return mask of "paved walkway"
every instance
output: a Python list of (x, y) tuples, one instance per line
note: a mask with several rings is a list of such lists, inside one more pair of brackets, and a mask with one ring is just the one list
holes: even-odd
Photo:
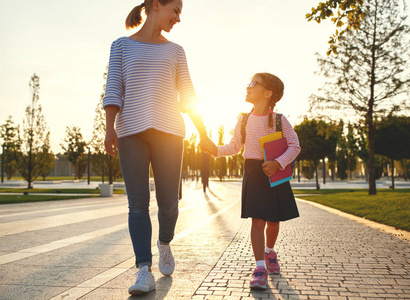
[(155, 244), (158, 230), (156, 201), (152, 202), (154, 274), (156, 279), (157, 290), (144, 296), (129, 297), (127, 289), (134, 280), (134, 257), (127, 227), (127, 210), (126, 197), (102, 198), (6, 205), (0, 206), (0, 299), (173, 299), (346, 299), (410, 299), (410, 271), (409, 242), (390, 234), (368, 226), (303, 201), (297, 201), (301, 217), (287, 222), (282, 222), (276, 249), (282, 269), (282, 274), (269, 276), (269, 289), (265, 291), (252, 291), (248, 288), (250, 276), (254, 268), (254, 261), (249, 237), (250, 220), (239, 219), (240, 205), (240, 182), (213, 182), (211, 191), (204, 194), (201, 185), (187, 183), (184, 187), (184, 196), (180, 204), (180, 213), (176, 234), (172, 245), (177, 264), (175, 272), (171, 277), (160, 276), (157, 266), (158, 256)]
[(249, 236), (250, 222), (245, 220), (237, 234), (214, 267), (197, 290), (191, 299), (381, 299), (410, 299), (410, 286), (409, 243), (389, 234), (334, 214), (303, 202), (298, 201), (301, 218), (282, 223), (276, 249), (282, 269), (281, 275), (269, 275), (269, 289), (265, 291), (252, 291), (248, 288), (249, 280), (254, 267), (253, 255)]

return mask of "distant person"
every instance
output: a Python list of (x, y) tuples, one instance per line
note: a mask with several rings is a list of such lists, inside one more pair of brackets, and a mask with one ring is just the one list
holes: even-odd
[(181, 165), (185, 127), (181, 112), (188, 113), (199, 132), (202, 143), (210, 142), (206, 134), (202, 119), (194, 110), (197, 99), (190, 77), (184, 50), (181, 46), (168, 40), (162, 36), (162, 31), (170, 32), (174, 25), (180, 22), (180, 15), (182, 11), (182, 0), (147, 0), (135, 7), (128, 16), (125, 24), (127, 29), (135, 28), (142, 23), (141, 12), (145, 10), (147, 18), (141, 29), (129, 37), (122, 37), (112, 42), (105, 95), (103, 105), (106, 112), (106, 128), (105, 147), (107, 152), (113, 156), (118, 149), (121, 168), (128, 196), (129, 208), (129, 230), (135, 254), (138, 271), (136, 282), (129, 289), (129, 294), (140, 294), (155, 290), (155, 281), (151, 271), (152, 260), (151, 245), (152, 230), (149, 209), (150, 192), (149, 187), (149, 166), (151, 162), (154, 175), (158, 205), (159, 239), (157, 243), (159, 250), (159, 269), (163, 275), (171, 275), (176, 267), (169, 243), (173, 240), (178, 213), (178, 192), (181, 175)]
[[(277, 115), (273, 110), (276, 104), (283, 97), (284, 85), (279, 78), (269, 73), (256, 73), (247, 88), (246, 101), (253, 104), (253, 109), (250, 114), (244, 114), (239, 117), (232, 140), (227, 145), (217, 146), (213, 144), (205, 149), (215, 157), (233, 155), (238, 153), (244, 145), (245, 168), (242, 189), (242, 205), (241, 218), (252, 218), (251, 239), (256, 265), (250, 284), (250, 288), (266, 289), (268, 273), (280, 273), (280, 268), (274, 248), (279, 232), (279, 223), (300, 216), (289, 181), (270, 188), (269, 178), (279, 169), (283, 169), (295, 159), (301, 150), (297, 135), (288, 121), (282, 114), (276, 123)], [(260, 145), (259, 138), (275, 132), (279, 129), (276, 125), (282, 126), (282, 133), (287, 142), (288, 147), (286, 151), (274, 161), (264, 162), (264, 157)], [(265, 242), (265, 231), (266, 233), (266, 245)]]
[(209, 189), (209, 157), (208, 153), (202, 152), (201, 155), (202, 162), (201, 167), (201, 178), (203, 187), (203, 191), (205, 194), (207, 186)]

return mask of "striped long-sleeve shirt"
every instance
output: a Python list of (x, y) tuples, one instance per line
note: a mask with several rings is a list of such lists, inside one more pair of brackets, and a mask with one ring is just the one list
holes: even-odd
[(119, 138), (135, 134), (152, 128), (170, 134), (185, 137), (185, 125), (181, 113), (193, 108), (197, 100), (196, 94), (191, 81), (184, 50), (181, 46), (172, 42), (161, 44), (156, 44), (140, 42), (127, 37), (122, 37), (112, 43), (111, 48), (105, 95), (103, 99), (103, 107), (111, 105), (121, 107), (116, 119), (116, 131)]
[[(243, 116), (239, 117), (234, 130), (234, 134), (230, 142), (226, 145), (218, 146), (218, 156), (227, 156), (237, 154), (244, 145), (243, 157), (247, 159), (254, 159), (263, 160), (263, 154), (259, 140), (259, 138), (270, 134), (276, 132), (276, 123), (273, 124), (273, 128), (268, 126), (268, 119), (269, 115), (257, 115), (252, 112), (249, 116), (246, 127), (246, 134), (245, 143), (243, 144), (241, 140), (241, 124)], [(282, 115), (281, 119), (282, 125), (282, 133), (287, 142), (288, 148), (283, 154), (276, 159), (281, 167), (282, 170), (295, 159), (301, 150), (297, 134), (287, 119)], [(273, 113), (273, 120), (276, 120), (276, 113)]]

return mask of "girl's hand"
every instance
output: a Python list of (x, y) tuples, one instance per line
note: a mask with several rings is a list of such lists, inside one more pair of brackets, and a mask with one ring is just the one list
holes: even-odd
[(217, 156), (217, 154), (218, 150), (216, 145), (207, 137), (201, 139), (201, 145), (203, 150), (207, 152), (211, 155), (213, 156)]
[(280, 167), (280, 165), (276, 160), (274, 161), (268, 161), (263, 163), (262, 166), (264, 172), (266, 176), (270, 177), (273, 176)]
[[(106, 131), (105, 142), (104, 140), (105, 148), (107, 153), (113, 156), (115, 156), (118, 151), (118, 138), (116, 133), (114, 129), (112, 129)], [(113, 148), (114, 145), (114, 150)]]

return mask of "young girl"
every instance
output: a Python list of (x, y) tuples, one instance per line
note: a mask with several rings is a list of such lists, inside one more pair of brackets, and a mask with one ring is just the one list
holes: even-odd
[[(251, 239), (256, 265), (250, 284), (250, 288), (257, 288), (266, 289), (268, 273), (280, 273), (280, 267), (277, 259), (277, 255), (273, 249), (279, 232), (279, 222), (288, 220), (299, 216), (298, 211), (290, 183), (286, 182), (274, 187), (270, 187), (269, 178), (279, 169), (283, 169), (295, 159), (301, 150), (297, 135), (288, 121), (284, 116), (280, 116), (279, 124), (275, 122), (277, 114), (272, 111), (275, 105), (283, 96), (284, 85), (280, 79), (274, 75), (267, 73), (257, 73), (253, 77), (247, 89), (246, 101), (253, 104), (253, 109), (251, 113), (240, 116), (235, 128), (233, 138), (228, 144), (218, 147), (214, 144), (204, 149), (214, 156), (225, 156), (237, 154), (244, 145), (245, 169), (242, 188), (242, 218), (252, 218)], [(259, 138), (268, 135), (277, 131), (276, 125), (282, 124), (282, 135), (286, 139), (288, 147), (286, 151), (274, 161), (264, 162)], [(265, 232), (266, 234), (266, 246), (265, 243)]]
[(105, 96), (103, 102), (106, 113), (106, 131), (105, 146), (108, 153), (115, 156), (114, 149), (118, 150), (121, 168), (127, 191), (129, 206), (129, 230), (134, 250), (138, 271), (136, 282), (129, 289), (129, 294), (140, 294), (155, 290), (155, 281), (151, 271), (152, 258), (151, 247), (152, 230), (149, 209), (150, 194), (149, 189), (149, 165), (152, 165), (155, 180), (158, 209), (159, 237), (157, 244), (159, 251), (159, 269), (162, 274), (168, 276), (174, 272), (175, 263), (169, 244), (173, 238), (178, 214), (178, 195), (185, 128), (181, 112), (188, 113), (198, 130), (203, 144), (209, 142), (202, 120), (195, 112), (196, 95), (191, 81), (183, 48), (163, 38), (162, 31), (170, 32), (174, 25), (180, 22), (180, 16), (182, 9), (182, 0), (146, 0), (131, 11), (126, 20), (127, 29), (139, 26), (142, 20), (140, 11), (144, 10), (148, 17), (141, 29), (129, 37), (121, 37), (112, 43)]

